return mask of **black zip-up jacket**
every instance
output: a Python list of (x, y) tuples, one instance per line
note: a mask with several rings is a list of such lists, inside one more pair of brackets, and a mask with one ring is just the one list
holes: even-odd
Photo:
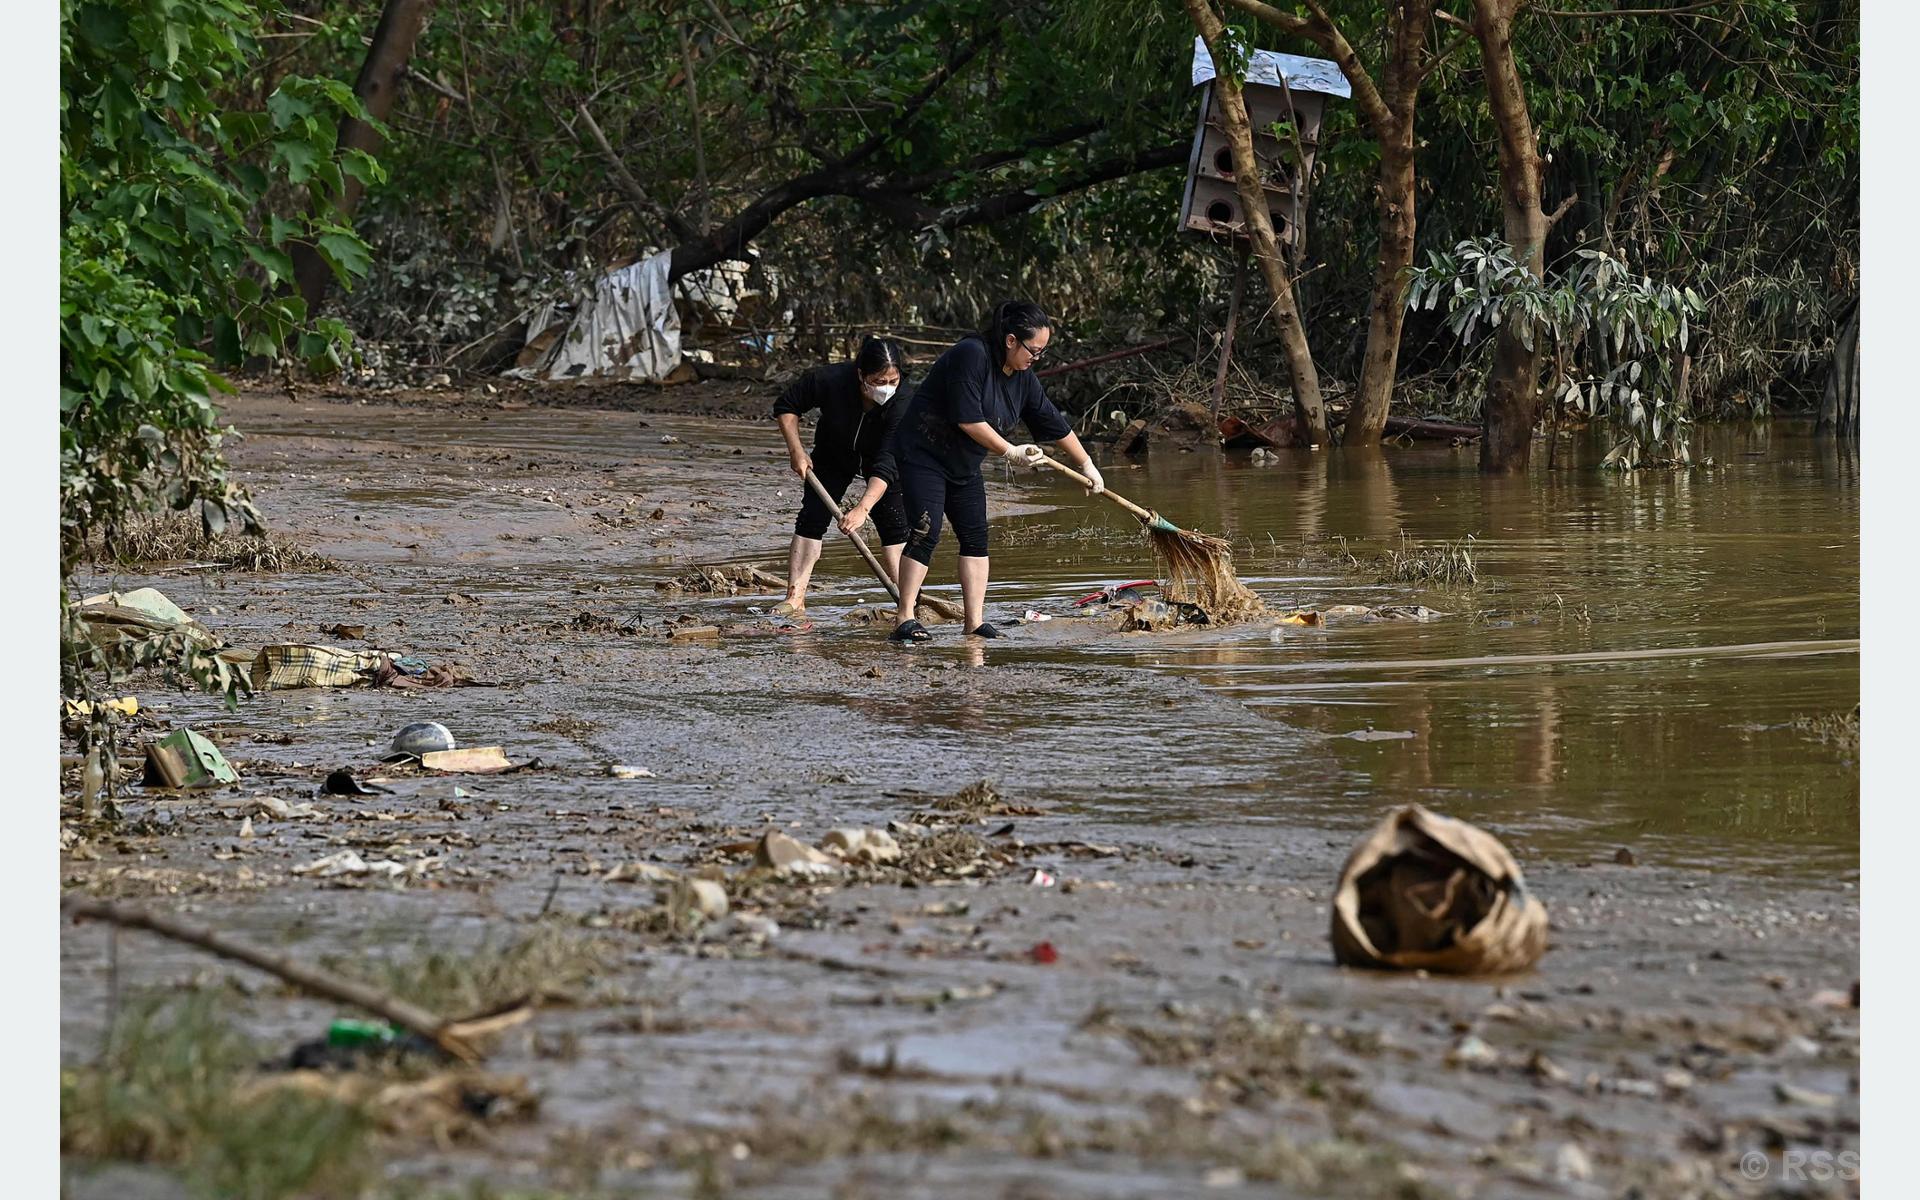
[(893, 433), (906, 409), (909, 397), (897, 392), (885, 406), (869, 406), (862, 396), (856, 366), (848, 362), (809, 368), (782, 393), (772, 409), (776, 417), (789, 413), (800, 416), (817, 408), (820, 412), (811, 455), (820, 471), (884, 479), (890, 487), (897, 485), (898, 473), (891, 447)]

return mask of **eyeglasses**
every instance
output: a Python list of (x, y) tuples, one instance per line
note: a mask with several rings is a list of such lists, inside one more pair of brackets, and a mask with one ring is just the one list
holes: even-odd
[(1045, 353), (1045, 348), (1037, 350), (1016, 338), (1017, 344), (1029, 355), (1031, 360), (1036, 362), (1042, 359)]

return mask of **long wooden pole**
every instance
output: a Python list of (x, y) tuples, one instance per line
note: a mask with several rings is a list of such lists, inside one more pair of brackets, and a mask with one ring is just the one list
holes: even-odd
[(434, 1013), (358, 981), (327, 973), (247, 944), (211, 928), (183, 921), (162, 913), (114, 903), (70, 897), (62, 900), (62, 912), (74, 918), (103, 920), (117, 926), (144, 929), (262, 970), (314, 995), (352, 1005), (427, 1038), (449, 1054), (467, 1063), (479, 1062), (480, 1054), (470, 1043), (451, 1030), (453, 1023)]
[[(883, 584), (898, 607), (901, 598), (895, 582), (862, 537), (851, 533), (848, 538), (866, 561), (875, 577)], [(806, 482), (837, 520), (845, 516), (842, 509), (810, 468), (806, 474)], [(949, 602), (924, 595), (918, 600), (948, 620), (961, 620), (965, 613)]]

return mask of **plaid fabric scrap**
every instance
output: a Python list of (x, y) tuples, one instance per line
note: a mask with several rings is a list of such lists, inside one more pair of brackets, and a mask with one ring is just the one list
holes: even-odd
[(340, 650), (326, 646), (283, 644), (263, 647), (255, 657), (251, 669), (251, 683), (255, 691), (292, 688), (353, 686), (366, 681), (368, 675), (389, 659), (385, 653)]

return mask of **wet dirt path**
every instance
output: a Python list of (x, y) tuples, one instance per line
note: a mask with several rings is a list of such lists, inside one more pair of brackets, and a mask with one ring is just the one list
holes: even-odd
[[(769, 425), (659, 414), (376, 405), (249, 396), (228, 415), (250, 434), (234, 461), (277, 526), (341, 561), (344, 571), (310, 576), (143, 576), (237, 645), (312, 639), (333, 622), (365, 623), (378, 645), (466, 666), (497, 689), (270, 692), (230, 714), (197, 697), (141, 697), (213, 736), (247, 771), (234, 797), (127, 805), (137, 825), (63, 864), (69, 887), (140, 898), (301, 951), (387, 956), (501, 944), (545, 919), (605, 940), (610, 959), (576, 1003), (545, 1009), (491, 1064), (529, 1077), (543, 1096), (539, 1117), (455, 1150), (394, 1146), (393, 1178), (452, 1195), (483, 1176), (580, 1194), (1063, 1196), (1482, 1194), (1759, 1194), (1737, 1167), (1744, 1151), (1857, 1150), (1857, 1012), (1814, 1002), (1857, 978), (1858, 777), (1849, 755), (1789, 725), (1857, 702), (1857, 510), (1846, 471), (1792, 445), (1723, 449), (1727, 476), (1644, 484), (1537, 482), (1506, 493), (1434, 449), (1253, 470), (1242, 460), (1161, 452), (1108, 481), (1186, 523), (1249, 540), (1248, 581), (1291, 605), (1403, 602), (1410, 594), (1291, 559), (1302, 537), (1475, 539), (1491, 589), (1439, 622), (1119, 637), (1070, 618), (1073, 597), (1152, 572), (1127, 524), (1048, 482), (996, 483), (994, 614), (1060, 613), (988, 648), (954, 637), (902, 651), (844, 615), (879, 598), (842, 547), (828, 552), (809, 632), (772, 634), (751, 610), (778, 597), (670, 598), (652, 586), (691, 562), (753, 559), (777, 570), (797, 493)], [(1327, 892), (1353, 839), (1387, 807), (1414, 799), (1487, 824), (1512, 844), (1554, 920), (1553, 948), (1537, 972), (1501, 983), (1382, 977), (1335, 970), (1325, 946)], [(839, 884), (742, 887), (735, 917), (694, 937), (650, 927), (654, 888), (606, 878), (622, 862), (694, 866), (773, 825), (811, 842), (833, 827), (906, 821), (981, 778), (1005, 799), (952, 829), (971, 836), (958, 858)], [(426, 716), (544, 767), (512, 776), (395, 780), (393, 797), (319, 800), (331, 821), (260, 821), (242, 842), (236, 805), (253, 792), (303, 799), (331, 766), (373, 771), (393, 728)], [(107, 935), (85, 926), (64, 933), (63, 1053), (84, 1057), (107, 1016)], [(214, 980), (228, 971), (194, 951), (127, 936), (118, 949), (121, 988)], [(343, 848), (441, 861), (412, 885), (318, 881), (290, 869)], [(333, 1010), (253, 987), (235, 1017), (269, 1041), (307, 1037)], [(704, 645), (617, 632), (685, 613), (734, 628)], [(1757, 535), (1786, 507), (1821, 515), (1776, 538)], [(609, 778), (614, 763), (648, 767), (653, 778)]]

